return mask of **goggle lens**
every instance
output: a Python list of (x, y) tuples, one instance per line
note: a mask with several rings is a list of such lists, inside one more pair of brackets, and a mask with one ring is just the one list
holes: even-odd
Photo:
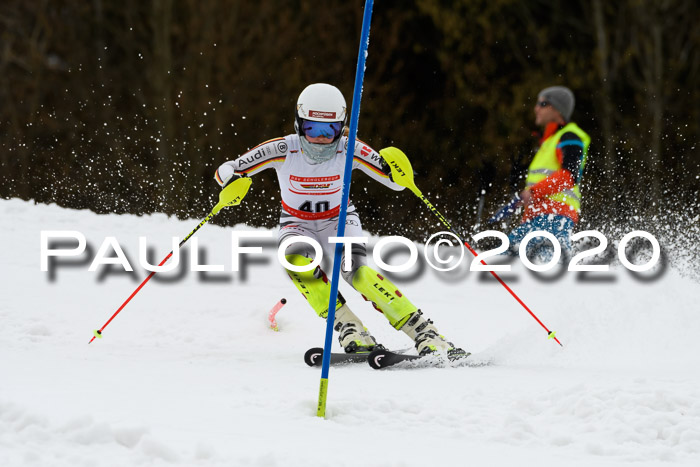
[(302, 133), (307, 136), (312, 138), (321, 137), (331, 138), (334, 139), (340, 135), (343, 126), (342, 122), (323, 122), (307, 120), (302, 120)]

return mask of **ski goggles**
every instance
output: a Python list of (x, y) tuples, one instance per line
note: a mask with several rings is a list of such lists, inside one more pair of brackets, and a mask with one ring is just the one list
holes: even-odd
[(312, 138), (321, 137), (336, 139), (342, 133), (343, 122), (321, 122), (302, 119), (301, 124), (302, 134)]

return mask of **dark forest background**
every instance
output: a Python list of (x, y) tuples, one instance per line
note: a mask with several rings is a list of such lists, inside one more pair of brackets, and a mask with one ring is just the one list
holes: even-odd
[[(320, 81), (337, 85), (351, 103), (364, 1), (86, 0), (3, 0), (0, 4), (0, 197), (17, 197), (99, 212), (138, 213), (162, 212), (180, 217), (204, 218), (217, 199), (218, 187), (212, 177), (217, 166), (267, 139), (292, 133), (296, 97), (307, 84)], [(479, 200), (484, 192), (484, 218), (524, 185), (521, 177), (534, 151), (533, 106), (540, 88), (561, 83), (572, 88), (578, 100), (573, 119), (593, 137), (583, 185), (583, 220), (589, 223), (686, 211), (698, 213), (700, 109), (698, 86), (700, 79), (700, 3), (694, 0), (547, 1), (493, 0), (377, 0), (374, 9), (358, 137), (378, 149), (392, 144), (404, 150), (412, 160), (419, 186), (432, 202), (466, 232), (479, 222)], [(364, 227), (375, 233), (424, 235), (436, 222), (414, 196), (385, 189), (357, 172), (350, 195), (363, 214)], [(259, 174), (242, 208), (227, 210), (218, 222), (243, 222), (271, 227), (277, 223), (279, 192), (273, 171)]]

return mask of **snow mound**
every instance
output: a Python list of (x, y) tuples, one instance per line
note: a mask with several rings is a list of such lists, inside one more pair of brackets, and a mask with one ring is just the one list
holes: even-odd
[[(501, 276), (565, 346), (558, 346), (538, 323), (489, 274), (463, 271), (451, 276), (429, 270), (397, 284), (447, 338), (493, 365), (480, 367), (375, 371), (362, 363), (330, 370), (327, 420), (315, 417), (320, 377), (319, 369), (306, 367), (301, 358), (308, 348), (323, 345), (325, 326), (297, 292), (273, 256), (260, 254), (239, 273), (229, 271), (231, 230), (263, 230), (208, 225), (196, 234), (207, 264), (224, 264), (226, 270), (205, 275), (177, 270), (150, 281), (106, 329), (102, 338), (88, 345), (93, 330), (101, 326), (147, 275), (138, 267), (138, 236), (146, 236), (158, 259), (171, 249), (171, 237), (187, 235), (199, 220), (180, 221), (166, 216), (100, 215), (16, 200), (0, 200), (0, 217), (14, 220), (1, 230), (0, 301), (0, 466), (48, 465), (55, 467), (136, 465), (237, 466), (415, 466), (419, 465), (618, 466), (700, 465), (700, 316), (697, 312), (700, 285), (671, 260), (667, 268), (646, 278), (615, 265), (602, 275), (566, 273), (542, 278), (514, 263), (514, 270)], [(79, 230), (92, 248), (84, 256), (64, 259), (50, 272), (40, 271), (40, 232), (44, 230)], [(412, 343), (343, 282), (339, 290), (376, 338), (391, 349), (407, 348)], [(104, 238), (115, 237), (136, 269), (130, 276), (113, 267), (89, 273), (91, 260)], [(266, 313), (284, 296), (288, 301), (277, 316), (280, 332), (270, 331)]]

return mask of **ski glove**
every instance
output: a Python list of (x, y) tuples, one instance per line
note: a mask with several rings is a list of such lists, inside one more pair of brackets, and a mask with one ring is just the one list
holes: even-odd
[(217, 170), (215, 174), (215, 179), (219, 185), (223, 188), (235, 180), (242, 177), (243, 175), (236, 173), (233, 167), (227, 163), (223, 163)]

